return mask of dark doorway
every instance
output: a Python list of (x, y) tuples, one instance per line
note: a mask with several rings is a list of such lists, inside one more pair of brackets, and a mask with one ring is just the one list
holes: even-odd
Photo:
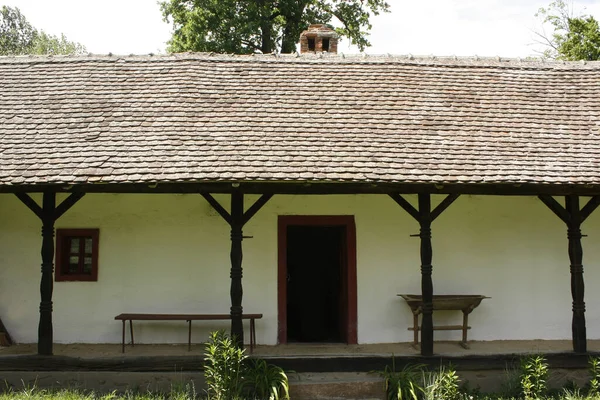
[(345, 342), (347, 297), (344, 283), (347, 269), (346, 256), (346, 226), (299, 226), (289, 225), (287, 230), (287, 342)]
[[(341, 342), (351, 344), (357, 344), (357, 279), (356, 256), (356, 229), (353, 215), (279, 215), (278, 223), (278, 343), (285, 344), (289, 341), (300, 342)], [(291, 329), (288, 335), (288, 321)]]

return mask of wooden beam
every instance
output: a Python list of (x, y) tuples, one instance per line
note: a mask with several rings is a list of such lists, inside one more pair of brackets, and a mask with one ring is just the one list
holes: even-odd
[(63, 214), (67, 211), (83, 197), (84, 197), (85, 193), (81, 192), (72, 193), (56, 207), (55, 215), (54, 216), (55, 220), (59, 219)]
[(241, 224), (245, 225), (263, 206), (273, 197), (273, 194), (264, 194), (244, 213), (243, 218), (243, 223)]
[(538, 198), (556, 215), (564, 222), (568, 224), (571, 217), (565, 208), (556, 201), (552, 196), (548, 195), (539, 195)]
[(421, 270), (421, 289), (423, 302), (422, 309), (421, 340), (421, 354), (424, 356), (433, 356), (433, 346), (434, 334), (432, 317), (433, 309), (433, 293), (432, 270), (432, 259), (431, 226), (432, 219), (431, 210), (431, 196), (428, 194), (419, 194), (418, 199), (419, 204), (420, 244)]
[(419, 221), (420, 216), (418, 211), (405, 199), (399, 194), (395, 193), (390, 193), (389, 196), (399, 205), (407, 212), (416, 220)]
[(42, 208), (26, 193), (15, 193), (16, 197), (32, 211), (39, 219), (43, 219), (43, 215)]
[(591, 214), (600, 204), (600, 196), (593, 196), (586, 204), (581, 210), (580, 214), (581, 216), (581, 222), (584, 222)]
[(568, 225), (568, 252), (570, 261), (570, 265), (572, 304), (572, 334), (573, 350), (578, 353), (585, 353), (587, 350), (587, 345), (585, 313), (583, 266), (582, 262), (583, 256), (581, 241), (582, 236), (580, 227), (582, 220), (578, 196), (572, 195), (565, 198), (566, 211), (570, 214), (570, 219)]
[(42, 247), (41, 251), (42, 261), (40, 290), (41, 300), (39, 309), (40, 315), (38, 330), (38, 355), (53, 355), (53, 337), (52, 314), (53, 303), (52, 302), (53, 287), (54, 247), (54, 229), (56, 205), (56, 193), (48, 191), (43, 194), (42, 219)]
[(461, 195), (458, 194), (450, 194), (441, 201), (438, 205), (431, 213), (431, 220), (433, 221), (444, 211)]
[(243, 271), (242, 270), (242, 260), (243, 256), (242, 249), (243, 231), (242, 231), (244, 216), (244, 197), (243, 193), (238, 191), (231, 194), (231, 216), (230, 220), (231, 232), (231, 250), (230, 254), (231, 266), (230, 274), (231, 280), (230, 294), (231, 302), (230, 315), (231, 313), (231, 335), (239, 348), (243, 348), (244, 340), (244, 334), (242, 320), (243, 309), (242, 304), (243, 291), (242, 282)]
[(452, 183), (444, 184), (432, 183), (342, 182), (239, 182), (239, 188), (232, 187), (232, 182), (163, 182), (156, 185), (149, 182), (129, 183), (80, 184), (71, 186), (59, 185), (0, 185), (0, 193), (40, 193), (47, 190), (52, 190), (58, 193), (68, 193), (74, 190), (89, 193), (196, 193), (229, 194), (238, 189), (247, 194), (255, 194), (260, 195), (265, 193), (282, 194), (306, 194), (310, 195), (333, 194), (417, 194), (421, 193), (440, 194), (458, 194), (508, 196), (536, 196), (542, 194), (553, 196), (562, 196), (572, 194), (583, 196), (593, 196), (600, 195), (600, 185), (528, 184), (494, 183), (474, 183), (468, 184)]
[(201, 194), (213, 208), (218, 213), (219, 213), (224, 220), (230, 225), (231, 225), (232, 221), (231, 215), (226, 211), (216, 199), (209, 194), (207, 193), (201, 193)]

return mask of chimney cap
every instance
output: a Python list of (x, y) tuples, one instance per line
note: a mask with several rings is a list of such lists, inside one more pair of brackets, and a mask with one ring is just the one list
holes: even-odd
[(335, 38), (339, 37), (337, 33), (330, 25), (324, 24), (315, 23), (309, 25), (307, 29), (301, 33), (301, 36), (312, 37)]

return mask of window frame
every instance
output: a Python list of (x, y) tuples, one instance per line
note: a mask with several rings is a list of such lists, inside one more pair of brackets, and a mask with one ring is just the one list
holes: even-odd
[[(65, 229), (61, 228), (56, 230), (55, 272), (55, 282), (68, 281), (98, 281), (98, 276), (99, 229), (94, 228)], [(84, 274), (80, 273), (74, 274), (65, 273), (65, 262), (68, 262), (69, 252), (65, 253), (65, 241), (70, 237), (92, 237), (92, 253), (91, 251), (92, 265), (91, 274)]]

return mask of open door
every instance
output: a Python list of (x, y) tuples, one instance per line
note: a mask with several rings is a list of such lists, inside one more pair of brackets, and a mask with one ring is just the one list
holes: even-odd
[(356, 343), (356, 255), (354, 218), (350, 216), (279, 216), (279, 273), (278, 284), (279, 328), (278, 335), (279, 343), (297, 342), (304, 343)]

